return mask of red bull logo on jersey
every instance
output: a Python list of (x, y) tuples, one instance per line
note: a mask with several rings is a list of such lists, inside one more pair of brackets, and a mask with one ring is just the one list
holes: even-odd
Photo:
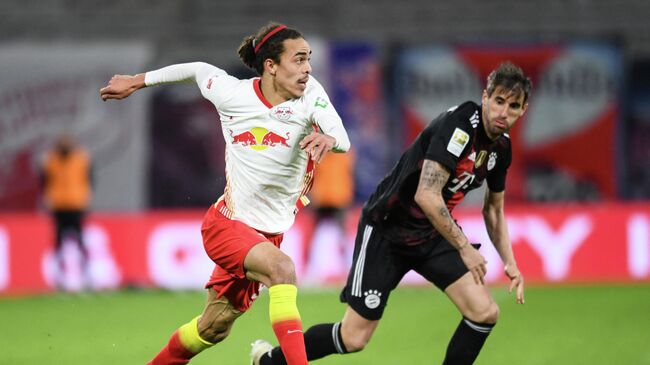
[(255, 145), (257, 144), (255, 136), (249, 131), (246, 131), (242, 133), (235, 135), (234, 135), (232, 130), (229, 130), (232, 140), (232, 144), (240, 144), (244, 146), (248, 146)]
[(232, 140), (231, 144), (238, 144), (245, 147), (249, 147), (254, 150), (261, 151), (271, 147), (281, 146), (286, 147), (291, 147), (288, 143), (290, 133), (286, 132), (284, 136), (261, 127), (255, 127), (250, 130), (235, 135), (232, 130), (229, 130)]

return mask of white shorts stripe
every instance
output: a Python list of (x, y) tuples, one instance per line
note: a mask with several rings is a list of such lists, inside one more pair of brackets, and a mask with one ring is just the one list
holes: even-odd
[(365, 248), (367, 244), (367, 239), (368, 225), (364, 229), (364, 234), (362, 238), (362, 243), (356, 264), (352, 284), (352, 289), (351, 291), (353, 296), (361, 297), (361, 279), (363, 275), (363, 267), (365, 259)]
[(361, 284), (363, 276), (363, 270), (365, 261), (366, 253), (368, 242), (372, 233), (373, 227), (366, 224), (362, 240), (362, 244), (356, 264), (355, 270), (352, 283), (352, 296), (362, 297), (362, 293)]

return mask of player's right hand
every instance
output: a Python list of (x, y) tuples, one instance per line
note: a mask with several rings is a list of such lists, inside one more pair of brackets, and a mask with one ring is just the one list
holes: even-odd
[(476, 248), (469, 244), (467, 244), (459, 249), (460, 256), (466, 266), (471, 273), (477, 285), (485, 285), (485, 277), (487, 270), (486, 266), (487, 262), (485, 259)]
[(324, 157), (326, 153), (332, 149), (336, 141), (335, 138), (328, 135), (317, 132), (313, 132), (305, 137), (300, 141), (300, 148), (308, 152), (313, 160), (317, 163), (320, 163)]
[(103, 101), (111, 99), (122, 99), (127, 97), (137, 90), (145, 86), (144, 79), (144, 74), (139, 74), (134, 76), (128, 75), (115, 75), (111, 78), (106, 86), (100, 90), (100, 96)]
[(509, 288), (509, 294), (516, 288), (516, 300), (517, 304), (525, 304), (524, 293), (524, 280), (523, 276), (520, 272), (516, 264), (512, 263), (504, 265), (504, 271), (506, 275), (511, 281)]

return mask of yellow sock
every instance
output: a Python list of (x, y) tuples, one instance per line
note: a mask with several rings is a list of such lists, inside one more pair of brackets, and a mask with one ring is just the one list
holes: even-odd
[(200, 337), (198, 330), (198, 320), (201, 316), (197, 316), (189, 322), (181, 326), (178, 330), (180, 340), (184, 347), (188, 350), (196, 354), (214, 345), (214, 344), (207, 341)]
[(280, 284), (269, 287), (269, 291), (270, 300), (269, 309), (270, 320), (272, 324), (288, 320), (295, 320), (300, 321), (301, 319), (296, 303), (297, 295), (297, 288), (295, 285), (287, 284)]

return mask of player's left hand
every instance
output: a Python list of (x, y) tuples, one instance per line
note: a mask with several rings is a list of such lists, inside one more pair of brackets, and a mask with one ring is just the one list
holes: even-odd
[(306, 151), (311, 154), (311, 158), (317, 163), (321, 162), (327, 152), (333, 148), (336, 141), (334, 137), (320, 133), (314, 131), (310, 134), (306, 136), (300, 143), (300, 148)]
[(509, 292), (510, 294), (516, 287), (516, 302), (519, 304), (525, 304), (524, 295), (524, 280), (523, 276), (515, 264), (509, 264), (504, 266), (504, 271), (507, 277), (510, 279)]

